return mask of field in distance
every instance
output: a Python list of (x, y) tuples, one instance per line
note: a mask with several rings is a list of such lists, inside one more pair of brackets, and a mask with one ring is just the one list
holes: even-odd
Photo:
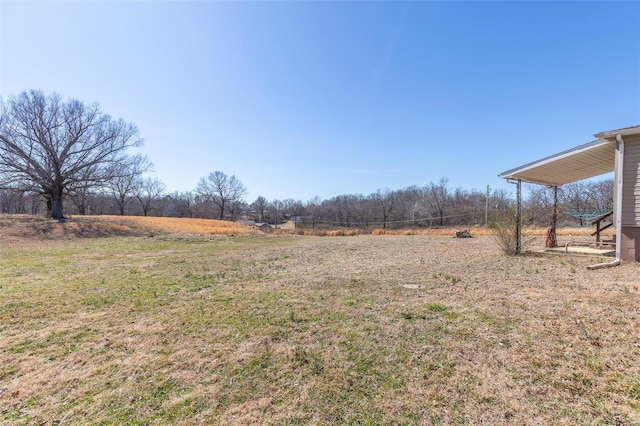
[(116, 216), (99, 221), (75, 218), (63, 224), (25, 218), (19, 221), (0, 218), (0, 423), (9, 425), (98, 424), (271, 424), (275, 425), (390, 424), (498, 424), (636, 425), (640, 423), (640, 300), (639, 265), (630, 263), (611, 269), (587, 271), (592, 258), (504, 256), (486, 236), (460, 240), (447, 235), (361, 235), (343, 238), (257, 234), (254, 228), (202, 237), (179, 221), (174, 230), (128, 224)]
[[(456, 228), (383, 229), (381, 228), (365, 230), (352, 228), (318, 229), (296, 229), (295, 223), (291, 221), (278, 225), (277, 229), (270, 228), (261, 230), (240, 222), (224, 221), (212, 219), (130, 216), (74, 216), (63, 222), (29, 215), (0, 215), (0, 238), (13, 241), (38, 239), (83, 238), (114, 236), (186, 235), (244, 235), (269, 234), (330, 236), (349, 236), (366, 234), (387, 235), (454, 235)], [(592, 228), (559, 228), (557, 232), (559, 236), (589, 239)], [(538, 228), (524, 227), (523, 234), (531, 236), (546, 236), (547, 228)], [(487, 236), (492, 234), (491, 229), (477, 226), (468, 228), (473, 236)], [(611, 236), (615, 231), (608, 229), (602, 235)]]

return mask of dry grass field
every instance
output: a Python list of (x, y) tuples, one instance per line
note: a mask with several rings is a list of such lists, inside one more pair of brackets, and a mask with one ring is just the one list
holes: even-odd
[[(633, 263), (589, 272), (585, 267), (600, 259), (560, 256), (503, 256), (487, 236), (456, 240), (449, 235), (359, 235), (339, 237), (264, 234), (232, 223), (231, 231), (213, 231), (223, 225), (205, 221), (191, 229), (187, 220), (163, 221), (140, 218), (83, 218), (62, 223), (24, 217), (0, 219), (0, 423), (8, 425), (92, 425), (96, 424), (257, 425), (451, 425), (456, 424), (527, 425), (640, 425), (640, 267)], [(574, 230), (561, 238), (577, 238)]]

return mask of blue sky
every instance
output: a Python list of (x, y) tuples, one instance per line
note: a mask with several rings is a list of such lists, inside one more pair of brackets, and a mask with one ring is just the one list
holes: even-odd
[(155, 164), (154, 176), (162, 180), (170, 191), (194, 190), (199, 179), (216, 170), (235, 175), (247, 186), (249, 203), (261, 194), (269, 200), (291, 198), (306, 201), (316, 196), (324, 199), (343, 194), (369, 194), (379, 189), (398, 189), (448, 178), (451, 189), (513, 188), (496, 176), (501, 172), (592, 140), (592, 133), (640, 124), (640, 2), (442, 2), (238, 1), (0, 1), (0, 95), (6, 98), (31, 88), (100, 104), (104, 112), (137, 124), (145, 143), (143, 150)]

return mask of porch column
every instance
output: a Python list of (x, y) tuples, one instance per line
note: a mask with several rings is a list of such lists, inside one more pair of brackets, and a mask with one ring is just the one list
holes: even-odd
[(517, 197), (516, 214), (516, 255), (521, 255), (521, 229), (522, 225), (521, 208), (521, 180), (517, 180), (517, 192), (516, 199)]

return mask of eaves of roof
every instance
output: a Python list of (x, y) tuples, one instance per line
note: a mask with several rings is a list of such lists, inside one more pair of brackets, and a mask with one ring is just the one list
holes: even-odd
[(605, 139), (598, 139), (582, 145), (501, 173), (499, 177), (511, 180), (520, 180), (526, 182), (548, 186), (559, 186), (569, 183), (597, 176), (614, 171), (615, 157), (615, 143)]

